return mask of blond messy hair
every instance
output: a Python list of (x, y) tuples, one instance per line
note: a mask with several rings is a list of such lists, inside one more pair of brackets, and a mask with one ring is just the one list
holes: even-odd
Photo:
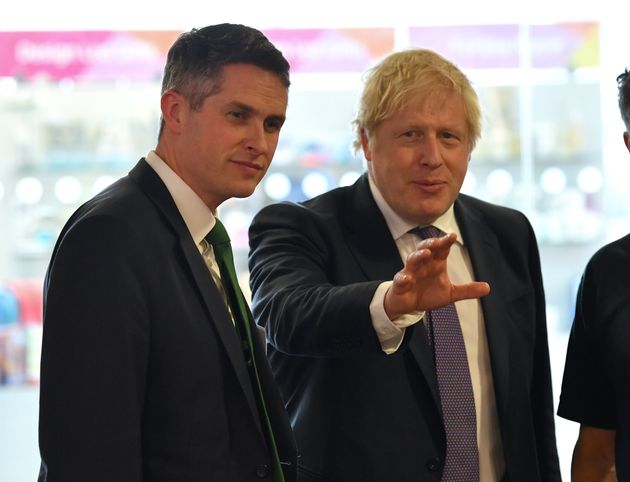
[(360, 99), (358, 113), (353, 123), (356, 135), (353, 144), (356, 153), (361, 147), (361, 132), (365, 131), (368, 135), (372, 133), (378, 124), (402, 109), (416, 95), (428, 96), (438, 92), (454, 92), (461, 95), (464, 103), (469, 136), (472, 150), (481, 136), (481, 111), (478, 97), (469, 80), (454, 64), (435, 52), (427, 49), (411, 49), (391, 54), (366, 73), (364, 89)]

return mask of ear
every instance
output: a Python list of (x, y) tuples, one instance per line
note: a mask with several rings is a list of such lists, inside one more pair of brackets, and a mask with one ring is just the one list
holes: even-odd
[(625, 131), (623, 135), (625, 145), (630, 153), (630, 133), (629, 131)]
[(186, 99), (180, 94), (172, 90), (168, 90), (161, 95), (161, 111), (165, 124), (165, 128), (170, 131), (176, 133), (180, 133), (183, 129), (183, 116), (188, 105)]
[(372, 160), (371, 150), (370, 148), (368, 135), (365, 128), (361, 128), (360, 131), (361, 144), (365, 159), (368, 161)]

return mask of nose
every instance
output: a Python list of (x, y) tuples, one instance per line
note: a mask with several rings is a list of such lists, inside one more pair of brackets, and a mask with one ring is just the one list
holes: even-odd
[(256, 156), (259, 156), (266, 153), (269, 147), (268, 142), (267, 136), (263, 125), (253, 125), (249, 128), (245, 142), (245, 146), (248, 152), (249, 152)]
[(419, 162), (423, 165), (429, 167), (438, 167), (442, 162), (439, 140), (434, 136), (426, 135), (419, 147)]

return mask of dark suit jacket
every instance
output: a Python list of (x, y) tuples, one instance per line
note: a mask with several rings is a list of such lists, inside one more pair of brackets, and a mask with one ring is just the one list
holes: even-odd
[[(271, 480), (269, 451), (265, 441), (241, 343), (221, 297), (200, 254), (166, 187), (150, 166), (142, 159), (128, 175), (78, 209), (66, 224), (55, 247), (46, 278), (40, 402), (40, 448), (43, 462), (40, 480), (48, 482), (81, 482), (238, 481)], [(282, 460), (292, 465), (285, 465), (287, 481), (295, 481), (296, 449), (284, 408), (265, 357), (262, 340), (256, 337), (254, 353)]]
[[(269, 343), (268, 355), (288, 410), (301, 457), (297, 468), (302, 480), (345, 482), (402, 482), (439, 481), (445, 455), (445, 437), (432, 357), (422, 322), (407, 330), (403, 346), (393, 355), (384, 355), (372, 326), (368, 307), (378, 283), (391, 279), (403, 266), (396, 245), (370, 192), (366, 175), (350, 187), (340, 188), (301, 204), (281, 203), (264, 208), (256, 217), (250, 229), (250, 281), (253, 292), (253, 311), (259, 323), (266, 326)], [(511, 482), (560, 481), (556, 444), (543, 289), (537, 245), (531, 226), (521, 213), (461, 195), (455, 205), (455, 214), (471, 258), (476, 278), (490, 283), (493, 292), (481, 300), (487, 332), (501, 434), (508, 477)]]

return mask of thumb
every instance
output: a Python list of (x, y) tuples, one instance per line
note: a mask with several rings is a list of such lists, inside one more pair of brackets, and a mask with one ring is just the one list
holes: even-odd
[(468, 299), (475, 299), (483, 297), (490, 293), (490, 285), (485, 282), (472, 282), (470, 283), (457, 285), (453, 285), (452, 292), (453, 302)]

